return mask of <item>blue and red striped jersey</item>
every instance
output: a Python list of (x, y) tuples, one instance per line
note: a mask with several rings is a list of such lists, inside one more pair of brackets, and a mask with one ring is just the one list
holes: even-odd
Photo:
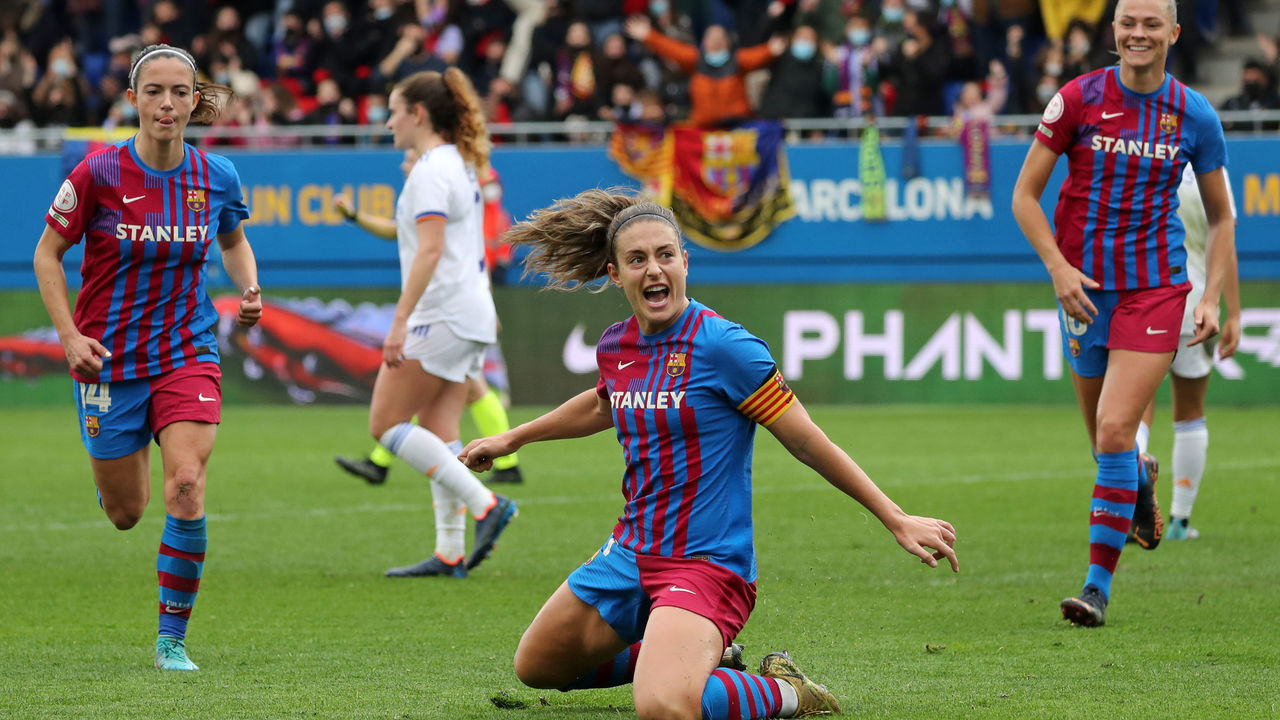
[(643, 335), (634, 316), (605, 330), (596, 348), (600, 376), (596, 392), (610, 403), (617, 436), (624, 452), (626, 468), (622, 484), (625, 506), (613, 533), (614, 540), (637, 553), (682, 558), (701, 557), (731, 570), (751, 583), (756, 577), (752, 514), (752, 461), (755, 426), (772, 424), (795, 400), (778, 370), (766, 343), (694, 300), (671, 327), (654, 335)]
[(1045, 109), (1035, 138), (1054, 152), (1068, 154), (1068, 172), (1059, 195), (1054, 217), (1056, 241), (1066, 260), (1109, 290), (1137, 289), (1181, 284), (1187, 280), (1183, 226), (1177, 216), (1178, 190), (1184, 166), (1188, 163), (1201, 175), (1227, 165), (1227, 153), (1222, 127), (1216, 112), (1203, 96), (1166, 73), (1162, 87), (1148, 95), (1134, 92), (1122, 86), (1117, 65), (1083, 75), (1067, 83)]
[(75, 304), (74, 321), (80, 333), (99, 340), (111, 353), (97, 378), (75, 378), (82, 382), (109, 382), (153, 376), (196, 361), (219, 361), (214, 327), (218, 317), (206, 289), (205, 261), (215, 235), (232, 231), (249, 215), (243, 200), (239, 176), (228, 159), (186, 145), (184, 162), (170, 171), (156, 171), (140, 160), (131, 138), (89, 155), (75, 167), (63, 184), (46, 216), (46, 223), (70, 243), (86, 242), (81, 270), (82, 287)]

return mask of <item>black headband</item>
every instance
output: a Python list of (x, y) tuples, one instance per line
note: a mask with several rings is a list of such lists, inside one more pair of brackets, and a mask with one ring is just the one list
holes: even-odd
[(678, 238), (681, 233), (679, 227), (668, 217), (662, 213), (649, 211), (643, 211), (635, 214), (619, 223), (608, 236), (608, 239), (611, 243), (623, 226), (635, 219), (645, 216), (650, 216), (657, 217), (668, 223), (675, 231)]

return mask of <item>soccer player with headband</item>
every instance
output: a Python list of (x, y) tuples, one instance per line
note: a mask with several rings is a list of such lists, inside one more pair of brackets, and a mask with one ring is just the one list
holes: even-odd
[[(132, 61), (126, 98), (136, 108), (140, 127), (134, 136), (86, 157), (67, 176), (45, 217), (46, 225), (35, 250), (34, 267), (43, 301), (65, 351), (74, 384), (81, 439), (88, 452), (101, 507), (118, 530), (129, 530), (139, 522), (151, 496), (150, 441), (158, 443), (164, 470), (163, 499), (166, 515), (158, 556), (159, 624), (154, 665), (165, 670), (198, 670), (186, 654), (186, 631), (201, 579), (207, 543), (205, 509), (206, 470), (221, 417), (219, 354), (215, 332), (218, 317), (207, 291), (205, 262), (216, 238), (227, 275), (242, 293), (236, 321), (245, 328), (258, 322), (262, 309), (255, 259), (241, 224), (248, 216), (237, 171), (229, 160), (183, 142), (187, 123), (215, 120), (230, 89), (197, 81), (196, 63), (188, 52), (168, 45), (152, 45), (139, 52)], [(72, 310), (61, 258), (83, 239), (82, 287)]]
[(688, 259), (675, 218), (668, 209), (627, 194), (590, 189), (541, 211), (509, 230), (508, 241), (531, 248), (525, 272), (547, 275), (552, 288), (571, 289), (605, 278), (622, 289), (634, 315), (607, 328), (597, 344), (598, 382), (555, 410), (500, 435), (470, 442), (459, 457), (478, 472), (530, 442), (586, 436), (613, 428), (624, 453), (623, 512), (608, 540), (551, 595), (522, 637), (513, 661), (519, 680), (534, 688), (585, 689), (632, 683), (636, 713), (642, 718), (702, 718), (725, 720), (839, 713), (839, 701), (825, 688), (806, 678), (786, 652), (765, 655), (757, 675), (747, 673), (734, 640), (755, 605), (757, 570), (752, 521), (752, 452), (756, 425), (764, 425), (795, 457), (875, 514), (903, 548), (933, 568), (944, 557), (957, 572), (954, 528), (946, 521), (908, 515), (881, 492), (863, 470), (814, 423), (781, 376), (765, 342), (686, 295)]

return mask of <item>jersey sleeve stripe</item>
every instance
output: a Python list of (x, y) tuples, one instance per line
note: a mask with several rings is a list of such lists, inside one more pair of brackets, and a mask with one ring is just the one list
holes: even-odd
[(795, 400), (794, 394), (783, 380), (780, 371), (775, 370), (760, 388), (747, 398), (738, 406), (738, 410), (754, 421), (766, 427), (776, 421)]
[(438, 211), (426, 211), (415, 216), (415, 222), (421, 222), (433, 218), (439, 218), (447, 220), (448, 218), (446, 213)]

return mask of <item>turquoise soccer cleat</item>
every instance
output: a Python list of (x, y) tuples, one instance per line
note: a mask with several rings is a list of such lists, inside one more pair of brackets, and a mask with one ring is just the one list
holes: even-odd
[(194, 671), (200, 669), (187, 657), (184, 640), (169, 636), (158, 636), (156, 644), (155, 666), (159, 669), (165, 670)]

